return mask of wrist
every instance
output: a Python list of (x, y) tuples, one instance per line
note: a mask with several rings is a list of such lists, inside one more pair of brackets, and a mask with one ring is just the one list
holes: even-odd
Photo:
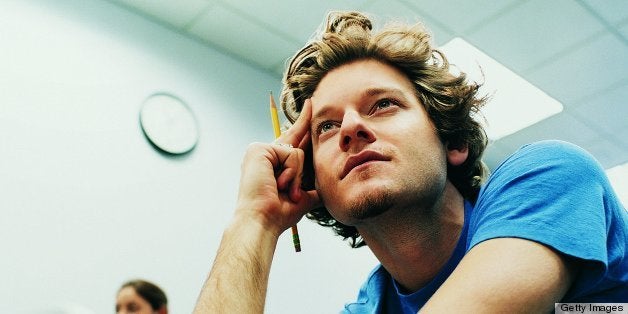
[(244, 239), (258, 240), (265, 239), (272, 239), (276, 242), (282, 231), (279, 227), (271, 223), (271, 219), (261, 214), (248, 210), (240, 210), (238, 209), (232, 220), (227, 228), (227, 231), (236, 234)]

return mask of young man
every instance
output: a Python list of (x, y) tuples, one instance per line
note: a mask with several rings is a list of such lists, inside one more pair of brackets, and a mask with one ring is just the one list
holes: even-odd
[(380, 262), (360, 291), (357, 302), (346, 305), (345, 312), (358, 313), (385, 312), (389, 313), (444, 312), (466, 313), (501, 312), (551, 312), (555, 302), (627, 302), (628, 260), (625, 255), (628, 214), (618, 200), (598, 164), (585, 151), (564, 142), (548, 141), (525, 146), (501, 165), (485, 183), (485, 171), (480, 158), (487, 143), (483, 130), (471, 117), (485, 101), (476, 95), (478, 85), (466, 82), (464, 75), (452, 76), (445, 58), (431, 47), (429, 36), (421, 26), (393, 26), (371, 35), (371, 22), (360, 13), (335, 13), (330, 16), (324, 34), (296, 54), (285, 76), (282, 105), (293, 126), (274, 144), (252, 144), (244, 159), (237, 206), (233, 221), (226, 230), (212, 270), (198, 301), (196, 313), (262, 312), (271, 262), (279, 235), (306, 214), (351, 241), (354, 247), (368, 245)]

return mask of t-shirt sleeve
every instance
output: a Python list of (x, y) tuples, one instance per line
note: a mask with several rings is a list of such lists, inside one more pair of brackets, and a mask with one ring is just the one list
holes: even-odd
[[(546, 141), (524, 146), (498, 167), (483, 187), (470, 220), (468, 249), (483, 241), (494, 238), (507, 237), (523, 238), (541, 243), (569, 256), (583, 260), (587, 271), (581, 275), (586, 277), (587, 286), (601, 278), (606, 270), (607, 260), (607, 219), (604, 208), (606, 179), (602, 168), (587, 152), (574, 145), (559, 141)], [(589, 288), (573, 286), (570, 294), (579, 294)]]

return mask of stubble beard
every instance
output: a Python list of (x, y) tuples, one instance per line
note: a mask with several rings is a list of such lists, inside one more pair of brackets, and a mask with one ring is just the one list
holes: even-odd
[(347, 213), (350, 219), (359, 221), (379, 216), (394, 207), (405, 208), (409, 206), (417, 206), (422, 209), (414, 213), (424, 217), (428, 217), (434, 214), (434, 206), (438, 199), (439, 191), (442, 190), (441, 184), (436, 183), (422, 189), (412, 189), (403, 193), (393, 193), (390, 189), (386, 189), (377, 193), (369, 193), (355, 200), (347, 206)]
[[(423, 174), (423, 175), (405, 182), (397, 187), (388, 186), (372, 189), (346, 203), (342, 210), (347, 221), (342, 223), (353, 225), (354, 223), (379, 216), (394, 208), (404, 209), (400, 214), (399, 219), (404, 220), (417, 215), (424, 219), (428, 219), (434, 215), (436, 210), (435, 205), (437, 203), (445, 185), (445, 177), (439, 177), (432, 174)], [(406, 210), (414, 207), (415, 210), (408, 211)]]
[(377, 194), (368, 194), (363, 197), (356, 199), (348, 206), (347, 211), (351, 219), (362, 220), (379, 216), (380, 215), (392, 207), (395, 203), (394, 198), (390, 190), (387, 189)]
[[(435, 206), (439, 201), (444, 189), (446, 180), (446, 171), (443, 167), (436, 167), (429, 171), (424, 171), (416, 173), (409, 173), (400, 178), (395, 179), (393, 185), (386, 185), (372, 188), (355, 197), (334, 209), (327, 207), (331, 215), (343, 224), (351, 225), (367, 219), (377, 217), (395, 208), (404, 209), (398, 219), (402, 220), (418, 216), (429, 220), (434, 216), (437, 210)], [(326, 196), (331, 196), (335, 192), (328, 189), (319, 189), (319, 194), (324, 204), (329, 204), (326, 200)], [(339, 216), (334, 215), (333, 211), (344, 217), (343, 221), (338, 220)], [(368, 178), (368, 173), (363, 173), (364, 179)], [(415, 210), (406, 211), (411, 208)]]

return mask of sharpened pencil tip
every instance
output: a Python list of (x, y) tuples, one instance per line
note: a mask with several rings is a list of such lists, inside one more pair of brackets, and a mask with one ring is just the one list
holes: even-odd
[(272, 108), (276, 109), (277, 107), (275, 103), (274, 98), (271, 90), (270, 92), (270, 104), (271, 108)]

